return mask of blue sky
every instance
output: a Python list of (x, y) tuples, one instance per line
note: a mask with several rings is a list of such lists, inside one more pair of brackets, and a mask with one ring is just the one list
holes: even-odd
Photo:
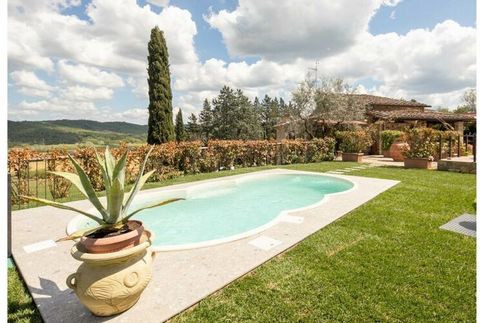
[(268, 95), (289, 98), (296, 85), (306, 77), (306, 71), (318, 61), (320, 75), (341, 77), (359, 87), (360, 92), (424, 101), (432, 105), (453, 108), (458, 105), (463, 91), (475, 85), (475, 54), (476, 32), (475, 1), (469, 0), (364, 0), (356, 2), (340, 0), (335, 5), (328, 1), (237, 1), (135, 0), (99, 1), (57, 0), (39, 1), (34, 4), (25, 0), (11, 0), (9, 4), (9, 120), (36, 120), (66, 118), (81, 118), (101, 120), (122, 120), (146, 124), (146, 46), (150, 29), (156, 24), (165, 31), (169, 49), (175, 110), (180, 107), (187, 113), (198, 113), (204, 98), (212, 98), (224, 84), (243, 89), (249, 97)]

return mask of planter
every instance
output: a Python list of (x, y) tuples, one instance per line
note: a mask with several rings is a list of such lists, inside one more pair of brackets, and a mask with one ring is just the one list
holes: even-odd
[(89, 236), (83, 237), (80, 239), (80, 243), (87, 253), (109, 253), (114, 252), (133, 247), (138, 245), (144, 229), (142, 221), (131, 220), (127, 222), (128, 229), (131, 231), (125, 233), (109, 236), (110, 237), (97, 238)]
[(407, 168), (413, 168), (428, 169), (432, 169), (433, 167), (433, 162), (431, 159), (427, 158), (406, 158), (404, 162), (404, 167)]
[(390, 147), (389, 151), (390, 157), (391, 158), (395, 161), (396, 161), (400, 162), (405, 160), (404, 152), (409, 150), (410, 147), (409, 147), (408, 143), (401, 141), (395, 141)]
[(347, 153), (343, 152), (342, 155), (342, 161), (360, 162), (362, 162), (364, 153)]
[(383, 156), (386, 158), (391, 158), (390, 150), (385, 150), (387, 151), (383, 151)]
[(141, 294), (148, 284), (152, 275), (152, 263), (155, 255), (150, 248), (154, 235), (148, 231), (144, 231), (139, 245), (123, 250), (111, 253), (92, 254), (85, 251), (80, 243), (75, 244), (71, 249), (71, 253), (74, 258), (83, 262), (74, 274), (69, 275), (66, 281), (68, 287), (74, 290), (81, 303), (89, 309), (96, 316), (108, 316), (117, 314), (125, 311), (132, 307), (138, 300)]

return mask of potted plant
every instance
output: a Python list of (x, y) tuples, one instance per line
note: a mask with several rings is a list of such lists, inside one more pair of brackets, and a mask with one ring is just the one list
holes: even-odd
[(337, 139), (340, 140), (339, 150), (343, 151), (342, 152), (342, 161), (362, 162), (363, 157), (363, 153), (372, 143), (370, 135), (367, 131), (361, 130), (357, 131), (343, 131), (337, 132)]
[(406, 140), (408, 144), (409, 148), (404, 152), (405, 158), (404, 164), (405, 168), (416, 168), (429, 169), (433, 168), (433, 155), (435, 151), (435, 130), (430, 128), (412, 128), (406, 132)]
[(400, 145), (398, 144), (404, 142), (404, 134), (402, 131), (394, 130), (385, 130), (381, 132), (382, 151), (384, 157), (397, 159), (399, 158), (403, 158), (402, 153), (404, 149), (399, 149)]
[(74, 274), (70, 275), (67, 279), (67, 285), (74, 290), (82, 303), (95, 315), (106, 316), (117, 314), (126, 310), (134, 305), (149, 282), (152, 274), (152, 263), (154, 254), (149, 248), (154, 238), (152, 233), (144, 229), (142, 222), (130, 219), (136, 214), (143, 210), (168, 204), (180, 200), (180, 198), (170, 199), (139, 208), (132, 212), (128, 212), (133, 199), (155, 170), (143, 174), (147, 160), (153, 148), (149, 150), (140, 168), (139, 174), (128, 194), (125, 196), (125, 172), (126, 160), (128, 152), (124, 153), (117, 162), (106, 147), (104, 160), (96, 153), (97, 160), (100, 166), (105, 186), (106, 196), (106, 207), (101, 202), (94, 190), (90, 180), (81, 166), (72, 156), (68, 155), (77, 173), (61, 172), (50, 172), (68, 180), (79, 189), (82, 194), (86, 196), (98, 212), (99, 216), (64, 204), (35, 197), (25, 196), (21, 197), (46, 205), (77, 212), (95, 221), (97, 225), (92, 228), (88, 228), (77, 231), (56, 241), (79, 239), (77, 243), (72, 247), (71, 253), (74, 258), (83, 262)]

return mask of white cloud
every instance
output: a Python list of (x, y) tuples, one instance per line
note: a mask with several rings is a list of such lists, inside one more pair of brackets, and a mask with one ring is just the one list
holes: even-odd
[(102, 87), (96, 88), (92, 88), (80, 86), (70, 86), (66, 88), (61, 90), (61, 96), (67, 99), (75, 101), (87, 101), (104, 100), (111, 99), (113, 95), (113, 90), (109, 88)]
[[(289, 60), (297, 58), (319, 58), (331, 56), (348, 48), (355, 43), (358, 36), (367, 32), (369, 20), (380, 6), (387, 3), (377, 0), (361, 1), (339, 0), (335, 1), (325, 0), (310, 1), (242, 0), (234, 11), (221, 10), (217, 13), (211, 12), (205, 19), (213, 27), (220, 31), (230, 54), (236, 56), (260, 56), (264, 58), (278, 60)], [(394, 5), (396, 1), (387, 1), (389, 5)]]
[(145, 75), (145, 77), (141, 77), (133, 78), (135, 77), (130, 77), (127, 79), (127, 83), (132, 87), (132, 91), (135, 95), (137, 98), (144, 99), (148, 99), (148, 84), (147, 80)]
[(61, 60), (57, 63), (59, 76), (71, 82), (75, 82), (87, 84), (91, 86), (97, 86), (111, 88), (115, 88), (124, 86), (123, 78), (114, 73), (101, 70), (95, 67), (85, 65), (81, 64), (71, 64), (64, 60)]
[(19, 71), (10, 72), (10, 76), (14, 82), (16, 86), (20, 86), (27, 87), (40, 90), (51, 91), (55, 88), (49, 85), (43, 80), (38, 78), (35, 73), (29, 71), (21, 70)]
[(68, 113), (73, 116), (82, 116), (82, 114), (85, 119), (85, 113), (93, 113), (98, 111), (93, 102), (78, 102), (65, 99), (54, 98), (50, 100), (30, 101), (23, 101), (18, 104), (17, 110), (27, 111), (50, 112), (58, 113), (59, 112), (64, 113)]
[[(140, 98), (145, 99), (147, 93), (146, 88), (147, 46), (152, 28), (157, 25), (164, 31), (169, 51), (171, 67), (198, 63), (193, 38), (197, 34), (196, 26), (189, 11), (171, 6), (164, 7), (160, 13), (153, 12), (149, 5), (141, 6), (134, 0), (94, 0), (88, 5), (85, 13), (90, 21), (80, 20), (77, 16), (62, 14), (61, 9), (80, 4), (80, 1), (53, 0), (45, 1), (11, 0), (8, 5), (8, 19), (9, 37), (8, 52), (9, 66), (11, 70), (45, 70), (58, 79), (59, 93), (75, 96), (79, 100), (112, 98), (112, 91), (104, 89), (125, 86), (121, 75), (125, 75), (135, 83), (129, 82), (133, 93)], [(16, 85), (18, 92), (47, 96), (46, 90), (27, 91)], [(85, 89), (77, 84), (87, 84), (93, 89)], [(57, 63), (58, 70), (54, 70)]]
[(122, 120), (139, 124), (147, 124), (148, 120), (148, 109), (146, 108), (133, 108), (119, 113), (117, 118), (118, 120)]
[(41, 97), (49, 97), (51, 96), (51, 92), (46, 90), (42, 90), (25, 87), (20, 87), (17, 92), (22, 94), (26, 96)]
[(8, 20), (9, 34), (16, 37), (9, 37), (9, 60), (17, 66), (22, 65), (53, 71), (52, 57), (73, 60), (80, 63), (125, 72), (143, 73), (146, 67), (147, 47), (151, 28), (157, 25), (164, 31), (169, 50), (171, 64), (184, 64), (197, 60), (192, 39), (198, 31), (189, 11), (171, 6), (165, 8), (158, 14), (151, 10), (149, 5), (141, 7), (133, 0), (94, 0), (88, 5), (86, 13), (91, 23), (74, 16), (61, 14), (59, 8), (69, 4), (55, 5), (39, 4), (24, 0), (18, 0), (9, 2), (9, 15)]
[(435, 26), (432, 30), (422, 29), (412, 30), (403, 36), (393, 33), (378, 35), (366, 35), (358, 44), (342, 54), (324, 60), (320, 62), (322, 73), (353, 79), (361, 79), (367, 77), (372, 77), (382, 85), (378, 89), (386, 95), (397, 96), (401, 93), (410, 97), (421, 96), (438, 93), (447, 93), (474, 86), (476, 78), (476, 60), (475, 56), (476, 40), (476, 29), (472, 27), (463, 27), (450, 19)]
[(15, 86), (18, 88), (18, 92), (24, 95), (29, 96), (49, 97), (51, 94), (51, 92), (55, 90), (55, 87), (49, 85), (43, 80), (37, 77), (37, 75), (33, 72), (22, 70), (10, 72), (10, 76), (13, 81)]
[[(396, 6), (400, 0), (330, 1), (325, 0), (285, 1), (266, 1), (240, 0), (237, 8), (232, 11), (211, 12), (205, 20), (220, 31), (231, 55), (260, 57), (255, 63), (229, 62), (216, 58), (200, 61), (195, 51), (194, 40), (197, 28), (189, 11), (165, 4), (160, 13), (152, 11), (150, 5), (140, 6), (133, 0), (93, 0), (85, 13), (91, 21), (84, 21), (75, 16), (61, 14), (60, 9), (80, 3), (58, 0), (45, 2), (21, 0), (13, 0), (9, 3), (8, 33), (16, 37), (9, 37), (9, 66), (14, 72), (27, 72), (32, 74), (35, 69), (44, 70), (58, 79), (55, 89), (24, 86), (12, 78), (16, 91), (23, 94), (46, 97), (45, 103), (26, 102), (14, 108), (20, 113), (26, 114), (53, 109), (51, 114), (73, 117), (72, 107), (80, 103), (84, 109), (91, 109), (88, 118), (145, 120), (146, 109), (132, 108), (119, 113), (114, 107), (98, 108), (90, 101), (115, 99), (113, 89), (126, 85), (139, 100), (148, 99), (147, 75), (146, 71), (147, 45), (152, 27), (157, 25), (165, 32), (170, 58), (175, 108), (181, 107), (186, 114), (200, 111), (204, 97), (211, 98), (216, 95), (223, 85), (240, 88), (250, 97), (267, 95), (290, 98), (290, 92), (304, 78), (307, 71), (319, 60), (319, 75), (339, 76), (350, 82), (372, 78), (377, 85), (367, 90), (378, 94), (417, 99), (433, 105), (456, 105), (462, 90), (475, 85), (475, 28), (463, 27), (452, 21), (446, 21), (430, 29), (417, 29), (403, 35), (395, 33), (372, 35), (368, 32), (368, 23), (381, 6)], [(159, 6), (162, 0), (150, 0)]]

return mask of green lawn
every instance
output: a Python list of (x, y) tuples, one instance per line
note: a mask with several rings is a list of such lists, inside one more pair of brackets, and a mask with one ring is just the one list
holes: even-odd
[[(215, 294), (208, 297), (193, 308), (175, 317), (173, 321), (184, 322), (244, 321), (423, 321), (475, 321), (475, 239), (437, 229), (440, 225), (465, 212), (474, 213), (473, 202), (475, 198), (475, 176), (457, 173), (396, 168), (376, 168), (352, 172), (356, 175), (401, 180), (398, 185), (306, 239), (287, 252), (273, 259)], [(9, 319), (23, 317), (25, 322), (38, 320), (38, 314), (32, 309), (30, 300), (24, 291), (21, 283), (11, 268), (9, 275)], [(330, 169), (351, 167), (353, 163), (323, 162), (325, 163), (283, 166), (287, 168), (312, 171), (325, 171)], [(257, 168), (181, 177), (161, 184), (166, 185), (265, 169)]]

